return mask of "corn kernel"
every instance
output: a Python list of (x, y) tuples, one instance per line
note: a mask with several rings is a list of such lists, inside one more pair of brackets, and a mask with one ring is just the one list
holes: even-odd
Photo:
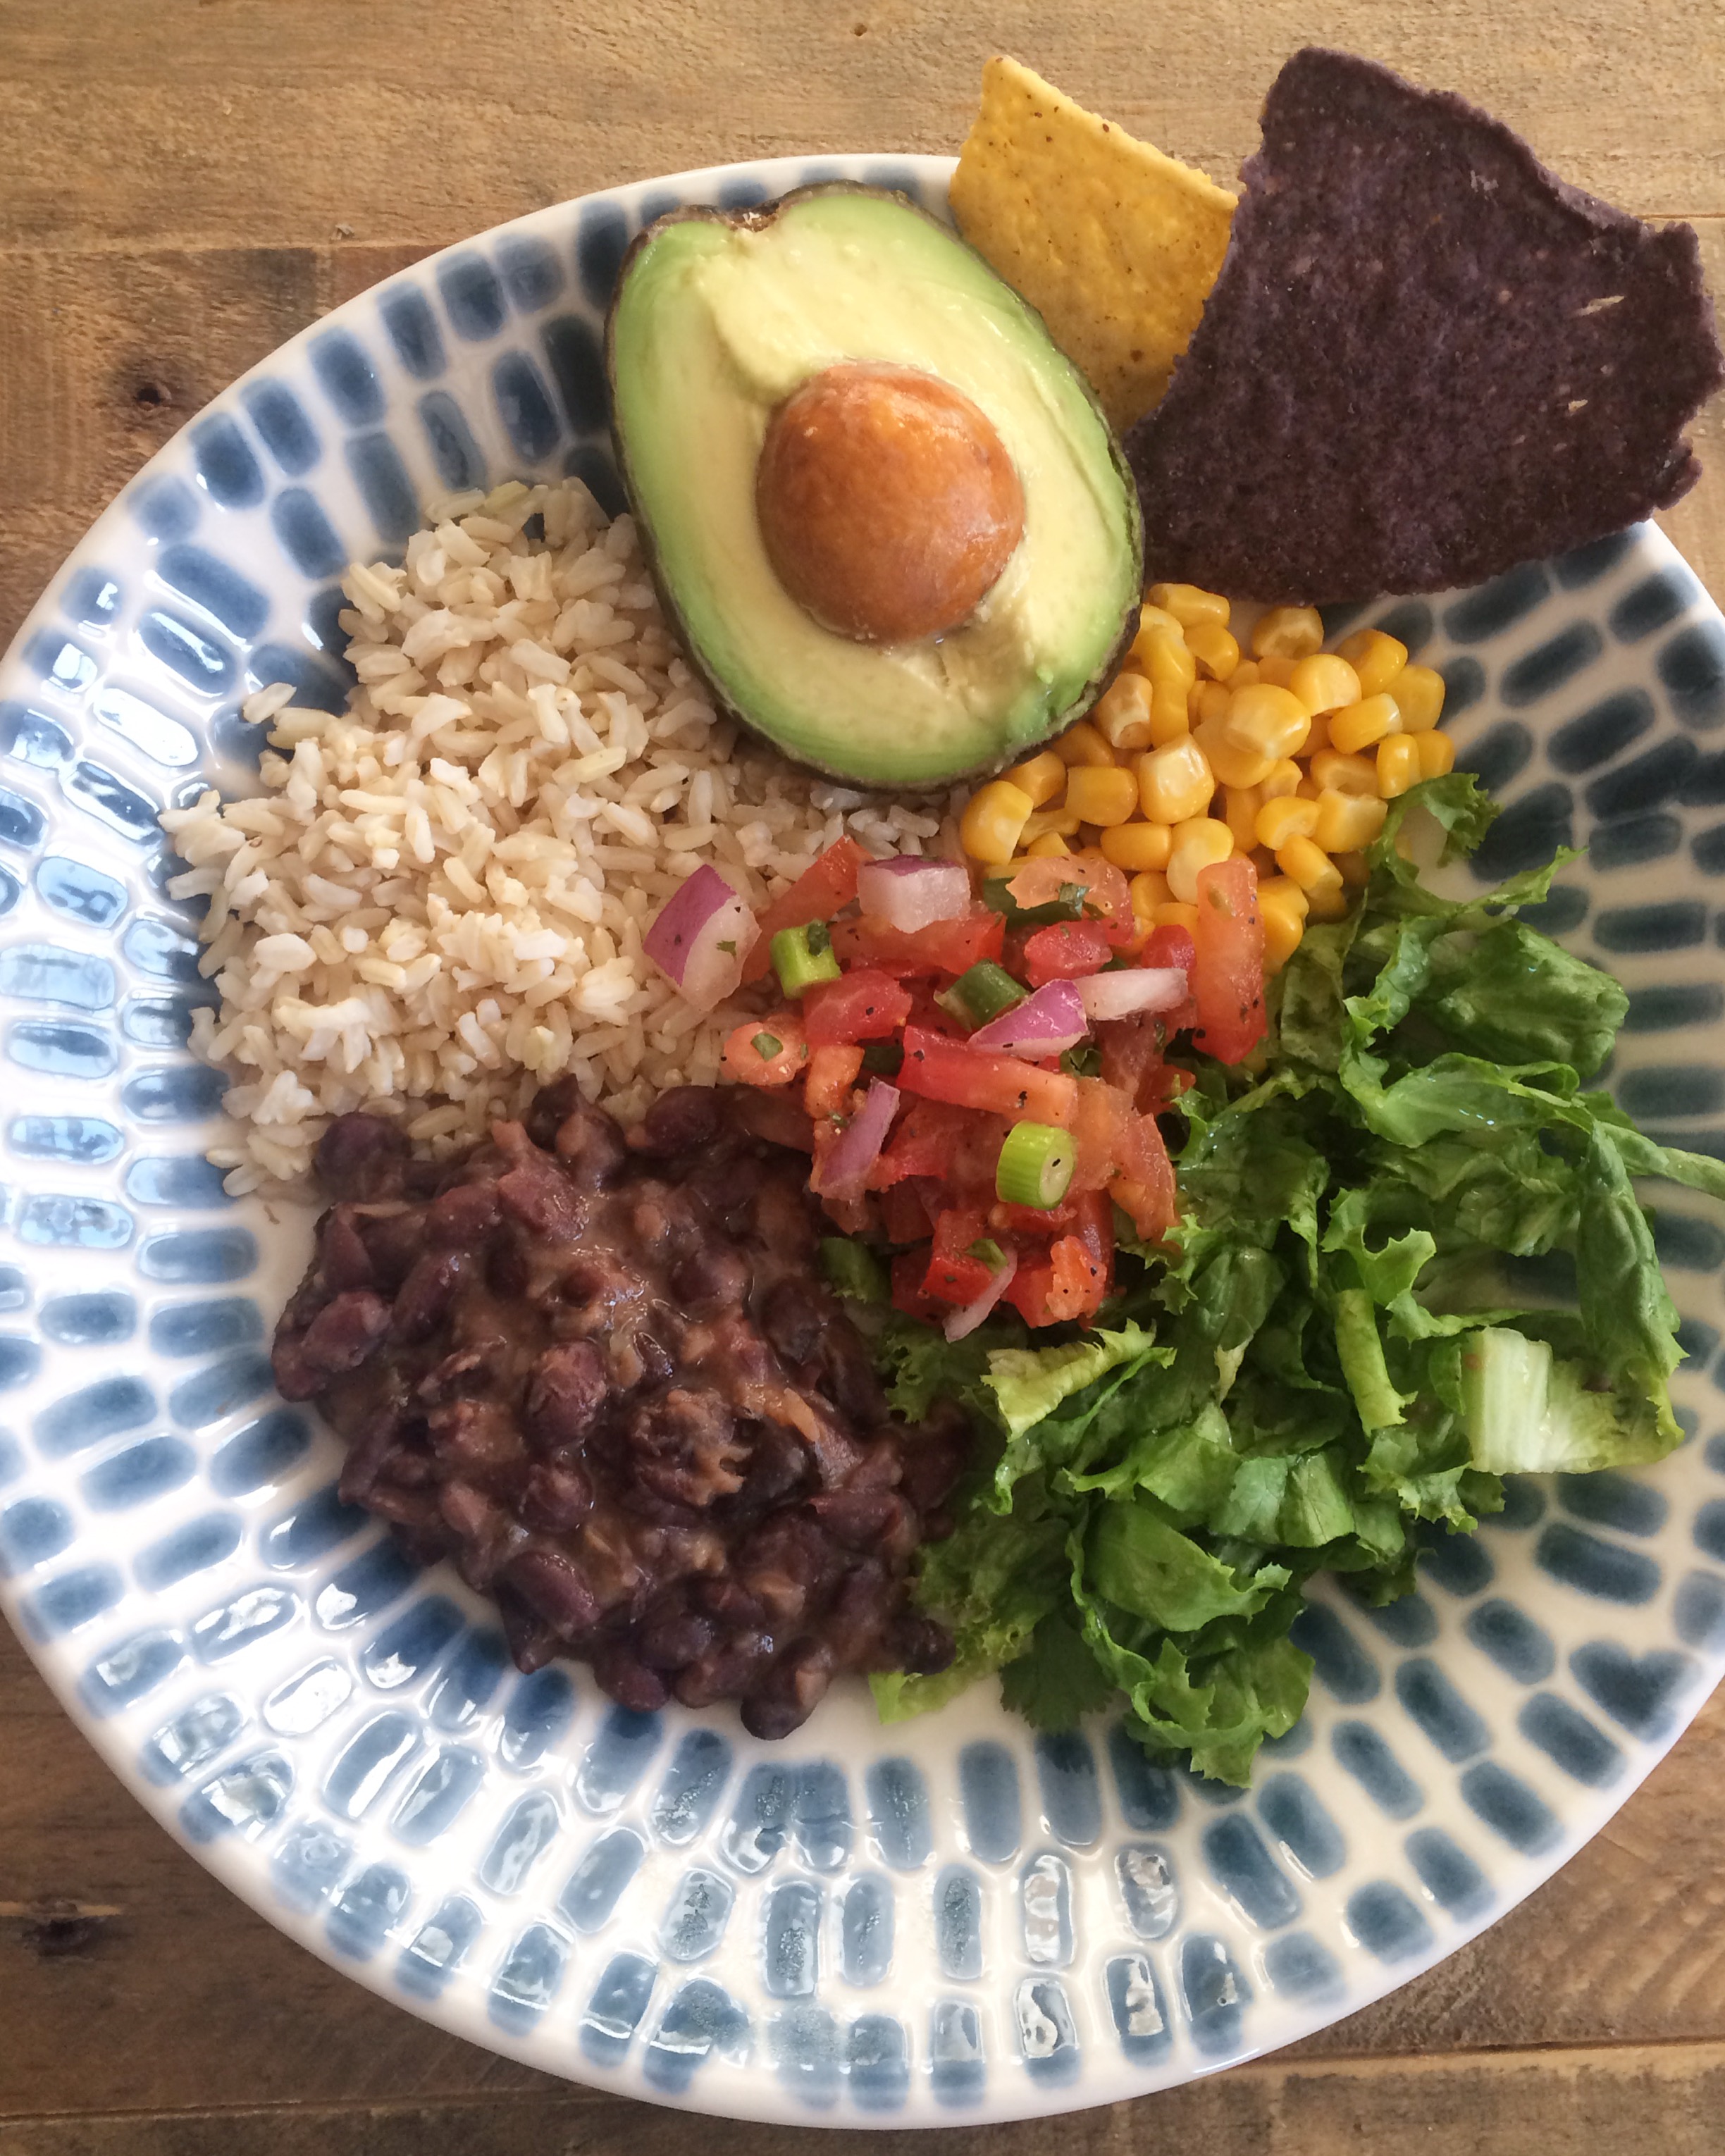
[(1208, 760), (1215, 781), (1224, 786), (1250, 787), (1260, 784), (1278, 759), (1266, 753), (1236, 748), (1227, 740), (1224, 722), (1208, 721), (1194, 731), (1194, 737)]
[(1164, 824), (1132, 821), (1102, 829), (1098, 846), (1105, 859), (1129, 874), (1166, 869), (1172, 843), (1171, 828)]
[(1046, 750), (1002, 773), (1002, 778), (1029, 796), (1035, 808), (1042, 808), (1059, 798), (1065, 783), (1065, 766), (1053, 751)]
[(960, 839), (964, 850), (971, 857), (989, 865), (1003, 865), (1011, 860), (1034, 806), (1029, 795), (1006, 780), (995, 780), (983, 786), (967, 805), (960, 821)]
[(1216, 680), (1227, 680), (1239, 664), (1240, 654), (1238, 642), (1226, 628), (1217, 622), (1204, 622), (1188, 628), (1186, 643), (1196, 660), (1200, 672)]
[(1144, 598), (1151, 605), (1171, 613), (1187, 629), (1203, 623), (1215, 622), (1225, 628), (1230, 619), (1230, 606), (1228, 598), (1188, 583), (1156, 583), (1147, 588)]
[(1410, 663), (1404, 666), (1394, 677), (1392, 693), (1402, 715), (1403, 732), (1409, 733), (1424, 732), (1436, 726), (1441, 716), (1446, 686), (1442, 675), (1432, 668)]
[(1220, 728), (1229, 747), (1245, 752), (1255, 752), (1274, 762), (1296, 756), (1304, 747), (1310, 730), (1310, 715), (1291, 690), (1263, 682), (1235, 692)]
[(1406, 644), (1376, 629), (1358, 631), (1344, 639), (1337, 647), (1338, 654), (1353, 667), (1361, 684), (1362, 696), (1369, 698), (1383, 692), (1399, 674), (1408, 661)]
[(1172, 894), (1165, 875), (1159, 871), (1146, 870), (1132, 875), (1128, 887), (1135, 923), (1142, 934), (1155, 925), (1153, 917), (1156, 909), (1172, 901)]
[(1385, 801), (1404, 793), (1420, 779), (1420, 757), (1416, 737), (1399, 735), (1389, 737), (1379, 742), (1377, 753), (1378, 790)]
[(1152, 747), (1152, 708), (1154, 690), (1145, 675), (1126, 670), (1115, 679), (1093, 709), (1091, 721), (1115, 751), (1135, 751)]
[(1276, 873), (1260, 880), (1258, 894), (1260, 906), (1268, 901), (1278, 902), (1293, 908), (1303, 921), (1308, 911), (1309, 901), (1307, 893), (1293, 880)]
[(1346, 753), (1355, 753), (1401, 732), (1400, 714), (1393, 697), (1379, 691), (1345, 709), (1330, 715), (1329, 737), (1333, 747)]
[(1334, 886), (1327, 885), (1309, 893), (1310, 908), (1309, 921), (1320, 922), (1343, 919), (1348, 912), (1349, 903), (1347, 889), (1338, 881)]
[(1274, 855), (1270, 850), (1260, 845), (1254, 845), (1245, 856), (1250, 860), (1260, 882), (1276, 875), (1276, 865)]
[(1188, 699), (1191, 725), (1196, 726), (1209, 719), (1219, 720), (1225, 716), (1232, 692), (1230, 685), (1216, 680), (1199, 680)]
[(1322, 803), (1292, 796), (1266, 803), (1257, 816), (1255, 834), (1255, 841), (1276, 854), (1294, 836), (1314, 838), (1317, 831)]
[(1258, 662), (1252, 660), (1242, 660), (1230, 679), (1229, 686), (1236, 690), (1245, 686), (1255, 685), (1262, 677)]
[(1147, 598), (1141, 608), (1138, 627), (1138, 632), (1153, 626), (1158, 627), (1177, 637), (1184, 638), (1184, 624), (1171, 612)]
[(1309, 762), (1309, 773), (1319, 789), (1375, 796), (1377, 792), (1376, 773), (1373, 761), (1360, 754), (1345, 754), (1333, 747), (1312, 754)]
[[(1307, 905), (1304, 894), (1282, 879), (1272, 879), (1272, 885), (1281, 886), (1278, 890), (1260, 884), (1259, 911), (1263, 930), (1266, 968), (1271, 974), (1279, 971), (1297, 947), (1304, 934)], [(1295, 893), (1300, 901), (1297, 908), (1283, 893)]]
[(1412, 736), (1419, 755), (1420, 777), (1423, 779), (1445, 775), (1454, 768), (1455, 747), (1453, 737), (1439, 729), (1434, 729)]
[(1180, 927), (1190, 933), (1195, 932), (1199, 920), (1196, 904), (1172, 901), (1154, 907), (1152, 918), (1152, 927)]
[(1188, 736), (1137, 758), (1140, 800), (1144, 816), (1150, 821), (1172, 825), (1203, 814), (1214, 790), (1215, 778), (1208, 759), (1195, 737)]
[(1256, 842), (1256, 819), (1264, 799), (1261, 786), (1245, 788), (1228, 788), (1224, 790), (1224, 819), (1233, 835), (1236, 849), (1242, 853), (1250, 852)]
[(1321, 616), (1314, 607), (1284, 605), (1272, 608), (1260, 618), (1251, 634), (1251, 649), (1260, 661), (1268, 655), (1296, 661), (1319, 651), (1323, 642), (1323, 628)]
[(1316, 827), (1311, 834), (1322, 850), (1333, 855), (1362, 849), (1377, 839), (1388, 813), (1383, 799), (1371, 796), (1327, 790), (1319, 795)]
[(1030, 859), (1066, 856), (1070, 851), (1064, 837), (1058, 831), (1050, 830), (1040, 834), (1029, 842), (1024, 850)]
[(1370, 864), (1364, 851), (1353, 850), (1337, 852), (1332, 857), (1342, 875), (1344, 888), (1362, 888), (1370, 880)]
[(1052, 745), (1052, 749), (1069, 767), (1075, 766), (1111, 766), (1117, 761), (1105, 737), (1086, 720), (1071, 726)]
[(1304, 752), (1308, 757), (1320, 750), (1329, 747), (1329, 713), (1313, 713)]
[[(1300, 783), (1295, 790), (1300, 798), (1316, 801), (1323, 790), (1308, 768), (1304, 771)], [(1372, 785), (1375, 792), (1375, 771), (1368, 767), (1371, 771)]]
[[(1027, 848), (1037, 839), (1051, 834), (1069, 839), (1077, 835), (1081, 825), (1081, 818), (1062, 805), (1037, 810), (1028, 820), (1020, 835), (1019, 843)], [(1064, 766), (1061, 776), (1066, 776)]]
[(1317, 892), (1328, 889), (1340, 890), (1342, 883), (1340, 870), (1309, 836), (1295, 835), (1276, 852), (1279, 870), (1301, 887), (1311, 901)]
[(1197, 676), (1197, 661), (1181, 635), (1153, 624), (1147, 629), (1140, 629), (1131, 648), (1147, 677), (1155, 684), (1189, 689)]
[(1286, 689), (1291, 684), (1296, 661), (1289, 658), (1272, 654), (1260, 658), (1256, 662), (1260, 681)]
[(1196, 877), (1203, 868), (1230, 859), (1235, 850), (1234, 837), (1224, 823), (1201, 816), (1176, 825), (1166, 875), (1175, 899), (1184, 903), (1196, 903)]
[(1123, 824), (1136, 813), (1138, 803), (1138, 788), (1135, 775), (1130, 769), (1077, 766), (1068, 771), (1065, 806), (1067, 811), (1086, 823), (1105, 827)]
[(1150, 744), (1159, 748), (1191, 732), (1189, 693), (1173, 685), (1158, 683), (1153, 685), (1150, 720)]
[(1276, 762), (1257, 789), (1263, 800), (1286, 798), (1296, 793), (1307, 772), (1302, 765), (1291, 758), (1284, 758)]
[(1319, 652), (1296, 661), (1287, 685), (1312, 714), (1331, 711), (1358, 702), (1361, 692), (1358, 676), (1348, 662), (1335, 654)]

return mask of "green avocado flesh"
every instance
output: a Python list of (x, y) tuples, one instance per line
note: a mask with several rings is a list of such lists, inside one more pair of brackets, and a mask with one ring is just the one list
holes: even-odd
[[(1142, 545), (1136, 497), (1116, 442), (1087, 388), (1031, 310), (947, 228), (897, 197), (840, 185), (799, 192), (765, 213), (682, 213), (648, 228), (626, 259), (607, 340), (619, 462), (666, 601), (689, 649), (724, 706), (800, 762), (871, 785), (925, 788), (1008, 762), (1083, 713), (1107, 683), (1137, 616)], [(998, 429), (1024, 487), (1024, 533), (1002, 575), (968, 620), (940, 638), (870, 646), (824, 629), (791, 598), (772, 570), (755, 515), (754, 473), (768, 421), (778, 405), (807, 378), (842, 361), (881, 362), (921, 368), (969, 396)]]

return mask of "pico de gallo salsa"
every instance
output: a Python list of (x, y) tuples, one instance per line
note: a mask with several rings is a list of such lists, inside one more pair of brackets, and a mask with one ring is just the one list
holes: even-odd
[(776, 975), (783, 1003), (732, 1031), (721, 1056), (724, 1078), (802, 1104), (812, 1156), (810, 1183), (838, 1229), (890, 1253), (890, 1297), (896, 1308), (962, 1337), (1004, 1302), (1033, 1328), (1091, 1318), (1110, 1292), (1118, 1223), (1142, 1246), (1163, 1239), (1178, 1216), (1174, 1174), (1158, 1119), (1192, 1081), (1170, 1052), (1180, 1039), (1225, 1064), (1248, 1058), (1265, 1033), (1264, 947), (1253, 863), (1239, 857), (1204, 869), (1198, 880), (1195, 926), (1144, 927), (1135, 916), (1125, 875), (1096, 851), (1029, 860), (973, 885), (963, 865), (906, 858), (877, 863), (847, 836), (763, 911), (744, 976)]

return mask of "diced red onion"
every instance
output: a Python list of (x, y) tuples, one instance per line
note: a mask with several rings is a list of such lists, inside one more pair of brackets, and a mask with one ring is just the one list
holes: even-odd
[(885, 1144), (901, 1100), (900, 1090), (879, 1078), (870, 1081), (862, 1106), (829, 1150), (818, 1160), (810, 1186), (821, 1196), (839, 1199), (859, 1195)]
[(979, 1049), (1004, 1052), (1037, 1060), (1063, 1053), (1085, 1039), (1089, 1027), (1077, 983), (1064, 978), (1051, 981), (969, 1036), (968, 1045)]
[(987, 1286), (974, 1301), (953, 1312), (943, 1322), (943, 1331), (949, 1342), (962, 1339), (975, 1330), (988, 1317), (1014, 1277), (1018, 1262), (1016, 1252), (1008, 1251), (1004, 1263), (991, 1272)]
[(901, 855), (863, 865), (858, 875), (858, 895), (862, 913), (883, 921), (896, 930), (908, 933), (944, 920), (958, 918), (968, 911), (972, 900), (968, 872), (961, 864)]
[(1133, 968), (1100, 973), (1080, 980), (1076, 985), (1084, 1011), (1092, 1023), (1173, 1009), (1183, 1001), (1189, 992), (1188, 975), (1182, 968)]
[(711, 1010), (740, 988), (746, 959), (759, 932), (753, 912), (732, 886), (711, 865), (702, 864), (682, 884), (654, 919), (643, 941), (644, 953), (669, 977), (693, 1009), (703, 1013)]

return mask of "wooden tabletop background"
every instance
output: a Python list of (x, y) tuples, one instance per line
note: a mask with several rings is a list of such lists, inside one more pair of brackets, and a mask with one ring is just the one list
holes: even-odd
[[(1013, 52), (1081, 100), (1228, 182), (1255, 143), (1259, 100), (1283, 57), (1312, 39), (1352, 48), (1476, 99), (1522, 131), (1561, 174), (1643, 215), (1694, 222), (1716, 293), (1725, 288), (1725, 18), (1700, 0), (0, 0), (0, 647), (98, 510), (211, 395), (321, 312), (418, 255), (519, 213), (605, 185), (737, 157), (876, 148), (950, 153), (963, 136), (985, 54)], [(689, 2144), (685, 2118), (550, 2080), (432, 2030), (321, 1964), (240, 1905), (153, 1825), (86, 1748), (0, 1625), (0, 2151), (6, 2156), (392, 2156), (459, 2148), (465, 2156), (651, 2156)], [(951, 2156), (1106, 2156), (1139, 2146), (1202, 2147), (1219, 2155), (1717, 2156), (1725, 2139), (1725, 1698), (1714, 1702), (1601, 1835), (1530, 1901), (1428, 1975), (1304, 2045), (1186, 2088), (1065, 2120), (949, 2133)], [(1716, 404), (1697, 431), (1707, 474), (1666, 523), (1717, 598), (1725, 600), (1725, 413)], [(707, 2156), (785, 2156), (801, 2132), (716, 2123), (698, 2129)], [(823, 2146), (887, 2156), (911, 2137), (838, 2132)]]

